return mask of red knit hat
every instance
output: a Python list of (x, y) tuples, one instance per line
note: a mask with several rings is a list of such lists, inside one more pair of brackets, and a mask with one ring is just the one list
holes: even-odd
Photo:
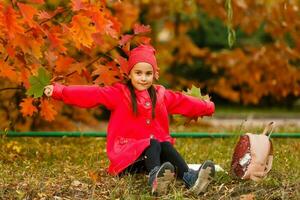
[(140, 62), (143, 62), (148, 63), (152, 65), (154, 74), (156, 79), (158, 79), (158, 68), (156, 59), (155, 54), (155, 50), (152, 46), (148, 45), (141, 45), (131, 50), (129, 54), (128, 65), (126, 71), (127, 74), (129, 74), (134, 65)]

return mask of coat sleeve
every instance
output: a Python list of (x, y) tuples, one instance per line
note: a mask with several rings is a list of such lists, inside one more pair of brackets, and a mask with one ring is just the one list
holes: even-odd
[(53, 98), (57, 100), (61, 100), (65, 103), (71, 105), (73, 105), (84, 108), (91, 108), (99, 105), (103, 105), (110, 110), (112, 110), (116, 107), (118, 96), (118, 89), (112, 86), (101, 87), (99, 86), (75, 86), (77, 85), (71, 86), (66, 86), (55, 83), (52, 95), (52, 99)]
[(185, 95), (179, 92), (175, 92), (170, 90), (165, 90), (164, 98), (166, 107), (167, 107), (168, 113), (173, 114), (180, 114), (189, 117), (207, 116), (211, 116), (214, 112), (215, 110), (215, 106), (213, 102), (211, 101), (200, 100), (194, 97)]

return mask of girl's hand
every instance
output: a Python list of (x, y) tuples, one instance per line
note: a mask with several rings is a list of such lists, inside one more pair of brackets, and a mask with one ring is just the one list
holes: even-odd
[(44, 89), (44, 93), (47, 97), (51, 97), (53, 92), (53, 87), (54, 89), (53, 85), (47, 85)]

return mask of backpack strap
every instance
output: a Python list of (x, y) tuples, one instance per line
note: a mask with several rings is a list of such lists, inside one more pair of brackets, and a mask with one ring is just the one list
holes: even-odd
[(274, 124), (274, 122), (270, 122), (265, 128), (263, 132), (261, 133), (264, 135), (268, 136), (270, 138), (272, 132), (273, 132), (275, 122)]
[(270, 142), (270, 150), (268, 158), (266, 164), (265, 173), (268, 173), (271, 169), (273, 161), (273, 145), (271, 140)]

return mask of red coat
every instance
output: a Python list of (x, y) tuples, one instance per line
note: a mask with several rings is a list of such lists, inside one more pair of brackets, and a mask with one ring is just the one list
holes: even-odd
[(156, 112), (155, 119), (152, 119), (152, 106), (150, 97), (147, 90), (141, 91), (136, 90), (138, 114), (136, 117), (133, 113), (131, 105), (130, 93), (126, 85), (119, 83), (110, 86), (103, 87), (95, 86), (66, 86), (55, 84), (52, 96), (55, 99), (62, 100), (67, 104), (75, 105), (80, 107), (87, 108), (103, 105), (111, 111), (107, 134), (107, 152), (110, 162), (108, 172), (115, 175), (119, 173), (135, 161), (150, 144), (150, 138), (154, 138), (160, 141), (168, 141), (174, 144), (174, 140), (170, 135), (168, 114), (181, 114), (188, 117), (203, 116), (211, 116), (214, 112), (214, 103), (200, 100), (193, 97), (187, 96), (179, 92), (174, 92), (166, 89), (162, 86), (158, 85), (155, 86), (157, 93), (157, 100), (155, 112)]

